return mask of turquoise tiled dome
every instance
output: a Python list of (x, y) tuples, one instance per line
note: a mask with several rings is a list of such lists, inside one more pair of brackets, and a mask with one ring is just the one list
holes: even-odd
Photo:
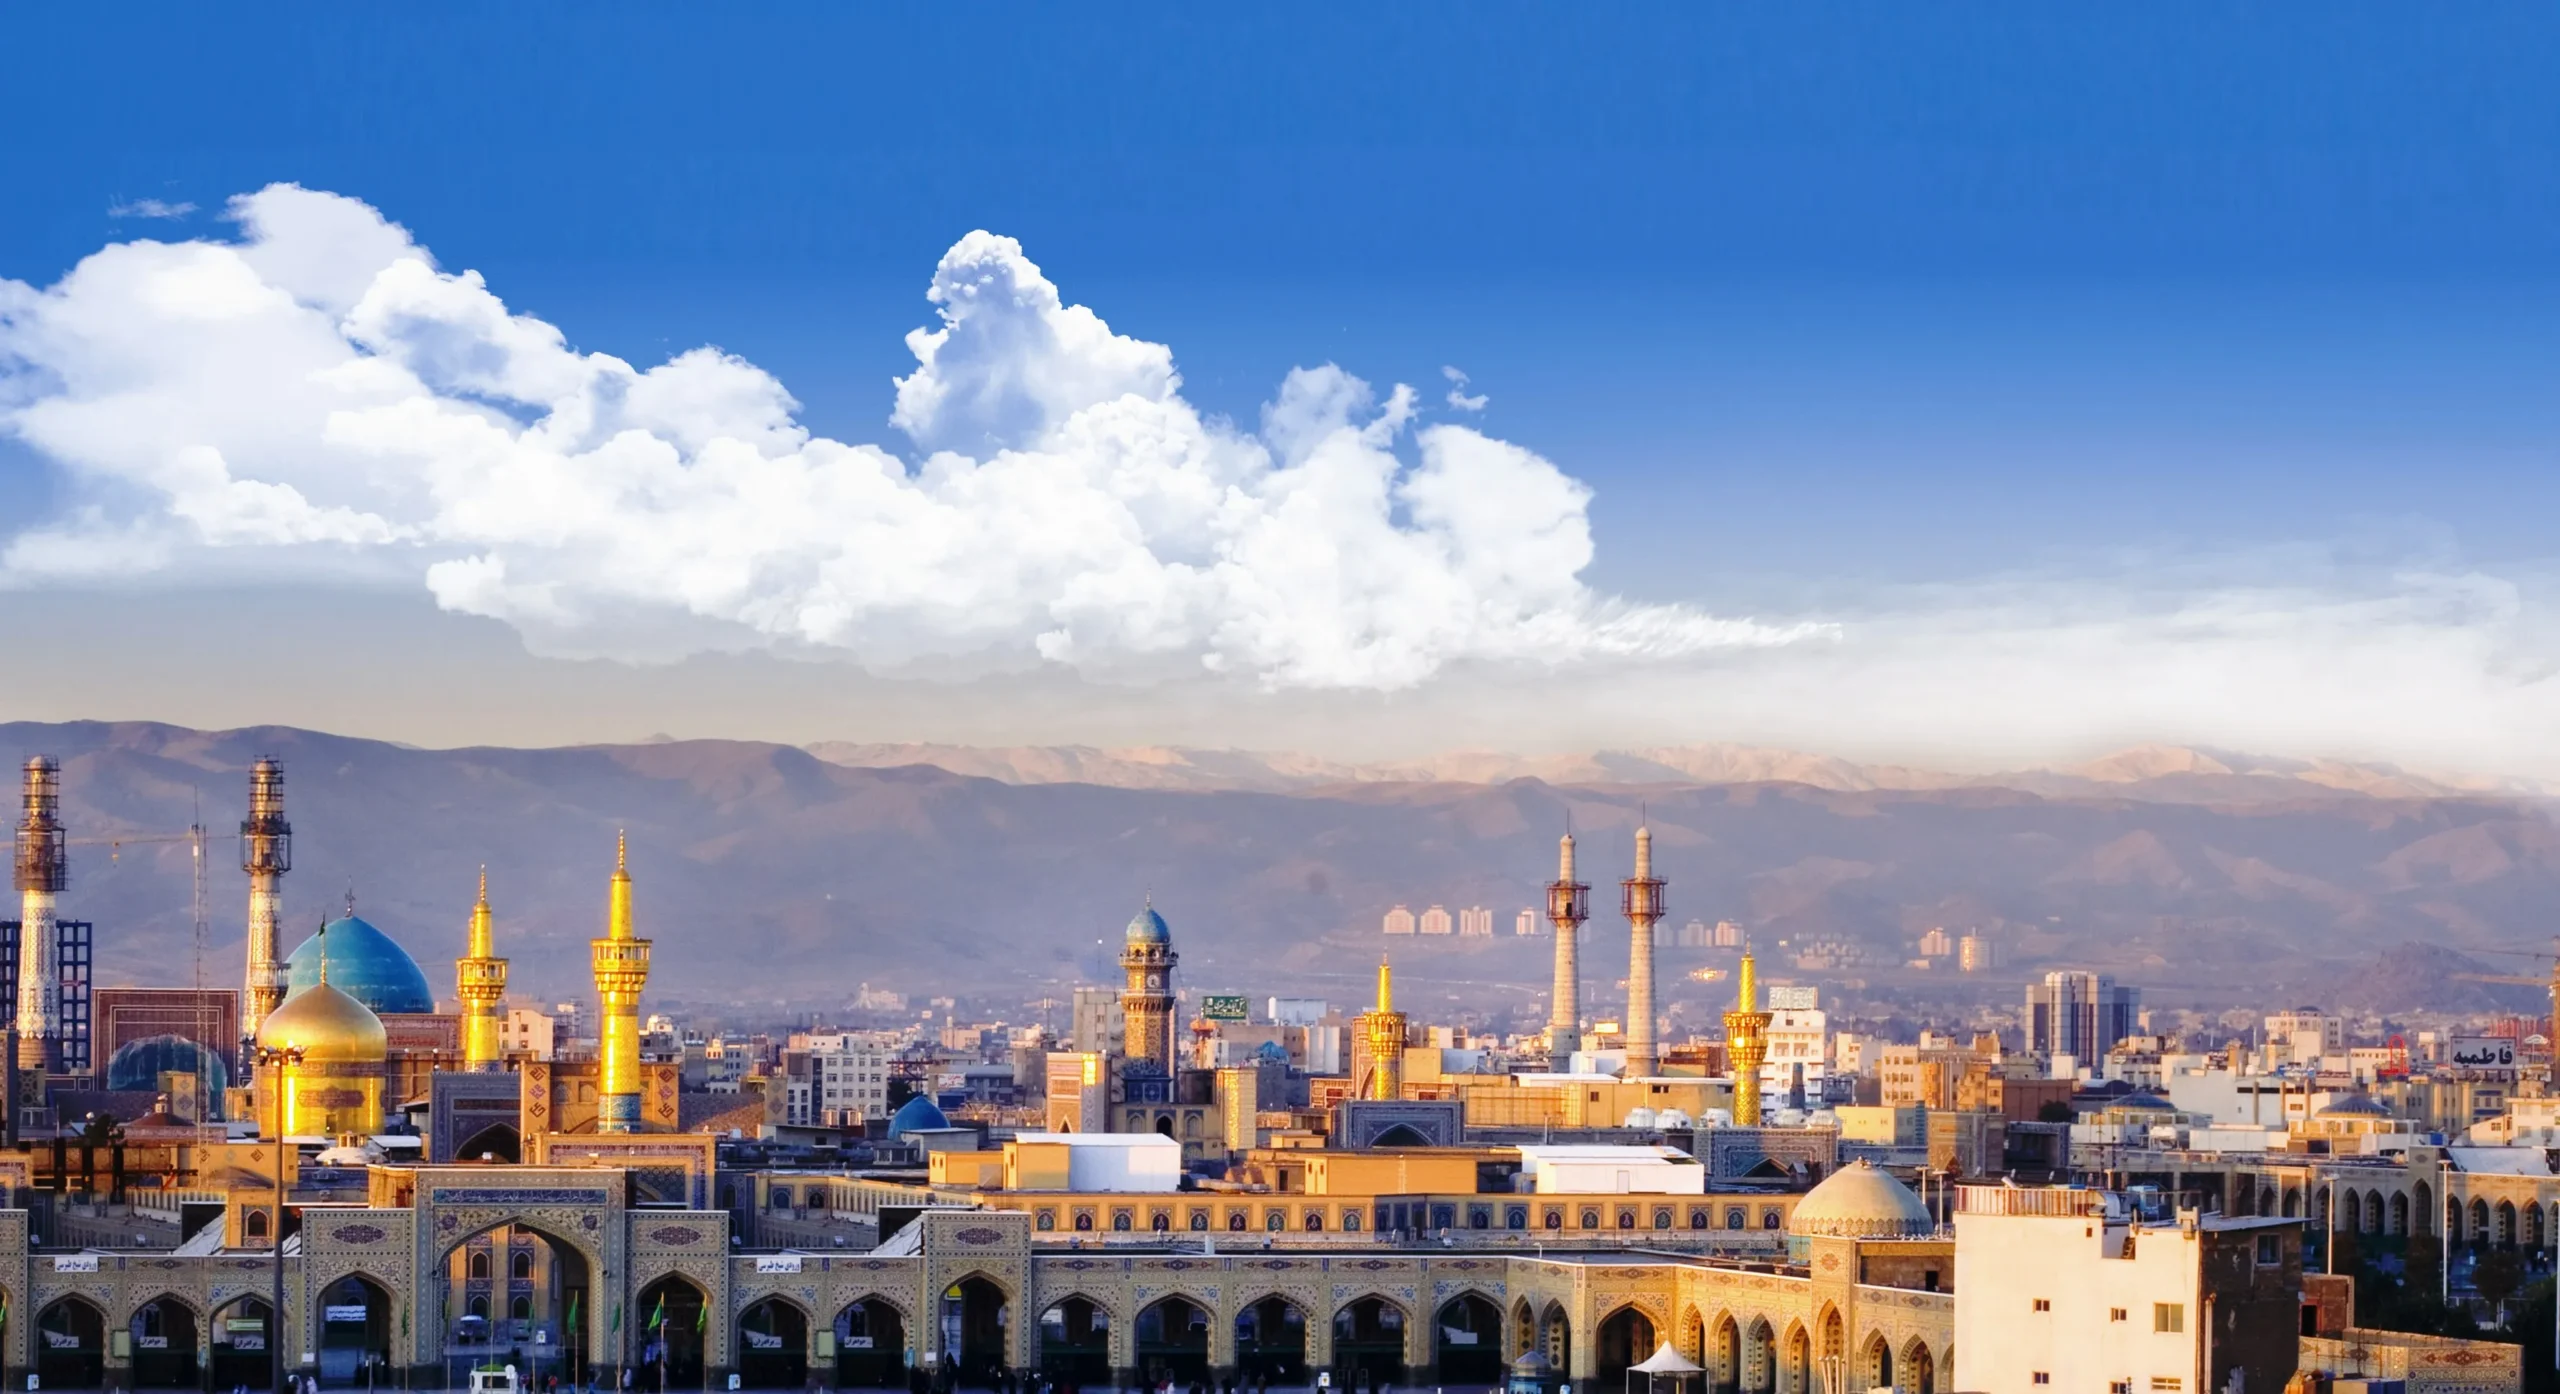
[[(435, 1011), (433, 992), (415, 960), (390, 937), (365, 920), (351, 914), (324, 925), (329, 982), (376, 1013), (421, 1014)], [(303, 941), (287, 958), (288, 998), (320, 982), (322, 935)]]
[(1150, 905), (1142, 910), (1127, 926), (1126, 941), (1132, 944), (1170, 944), (1170, 932), (1167, 923)]

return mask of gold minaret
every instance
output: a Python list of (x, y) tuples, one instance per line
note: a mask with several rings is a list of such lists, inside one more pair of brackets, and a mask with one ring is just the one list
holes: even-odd
[(1554, 1069), (1564, 1069), (1571, 1054), (1580, 1048), (1578, 948), (1579, 929), (1588, 916), (1588, 885), (1575, 880), (1575, 841), (1569, 832), (1561, 837), (1558, 879), (1547, 886), (1547, 909), (1555, 940), (1551, 1009), (1546, 1039)]
[(1655, 929), (1664, 912), (1664, 881), (1653, 874), (1650, 826), (1640, 826), (1635, 836), (1635, 873), (1622, 883), (1622, 910), (1630, 925), (1631, 947), (1623, 1076), (1632, 1079), (1652, 1076), (1659, 1072), (1654, 974), (1655, 962)]
[(1746, 947), (1739, 964), (1737, 1009), (1725, 1015), (1728, 1061), (1732, 1074), (1733, 1122), (1738, 1126), (1758, 1126), (1761, 1122), (1761, 1069), (1767, 1057), (1767, 1028), (1773, 1015), (1757, 1009), (1756, 962)]
[(487, 893), (486, 867), (480, 870), (478, 897), (471, 915), (466, 954), (456, 962), (457, 994), (463, 1005), (462, 1038), (466, 1069), (493, 1070), (503, 1063), (503, 1038), (501, 1008), (507, 985), (509, 960), (494, 956), (493, 919)]
[(591, 941), (593, 971), (600, 1000), (600, 1064), (598, 1132), (607, 1133), (638, 1132), (641, 1115), (638, 1002), (649, 972), (652, 941), (634, 937), (626, 841), (618, 832), (616, 867), (610, 882), (607, 936)]
[(249, 813), (240, 826), (241, 865), (250, 883), (247, 929), (247, 1016), (243, 1029), (251, 1037), (285, 998), (286, 970), (278, 945), (281, 876), (291, 867), (291, 827), (284, 814), (283, 778), (279, 761), (263, 756), (251, 768)]
[(1408, 1036), (1407, 1016), (1392, 1007), (1391, 967), (1383, 956), (1378, 971), (1376, 1009), (1358, 1016), (1356, 1026), (1361, 1058), (1354, 1080), (1359, 1097), (1371, 1100), (1393, 1100), (1401, 1098), (1402, 1069)]

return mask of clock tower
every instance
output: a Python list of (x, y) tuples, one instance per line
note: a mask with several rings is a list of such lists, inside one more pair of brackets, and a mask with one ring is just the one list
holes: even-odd
[[(1124, 1077), (1133, 1084), (1141, 1080), (1162, 1081), (1168, 1097), (1175, 1057), (1173, 972), (1179, 958), (1171, 946), (1169, 927), (1149, 903), (1128, 925), (1121, 962), (1126, 976), (1121, 1000), (1124, 1016)], [(1142, 1091), (1133, 1089), (1129, 1097), (1136, 1099)]]

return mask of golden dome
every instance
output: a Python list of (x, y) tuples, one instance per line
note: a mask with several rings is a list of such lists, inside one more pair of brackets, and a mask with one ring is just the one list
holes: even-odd
[(356, 998), (330, 984), (324, 974), (322, 980), (293, 994), (261, 1023), (255, 1040), (261, 1048), (300, 1048), (307, 1062), (382, 1063), (388, 1058), (387, 1034), (379, 1017)]

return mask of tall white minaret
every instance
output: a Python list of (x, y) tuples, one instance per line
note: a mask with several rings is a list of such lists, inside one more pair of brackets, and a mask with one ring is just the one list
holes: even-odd
[(1575, 880), (1575, 840), (1569, 832), (1560, 839), (1559, 878), (1548, 885), (1548, 915), (1555, 935), (1554, 970), (1550, 1018), (1547, 1028), (1548, 1046), (1555, 1068), (1563, 1068), (1567, 1057), (1580, 1048), (1578, 944), (1579, 927), (1588, 918), (1588, 885)]
[(253, 1037), (259, 1026), (282, 1002), (286, 986), (285, 968), (278, 949), (281, 877), (291, 866), (291, 828), (284, 815), (283, 777), (279, 761), (262, 756), (251, 770), (249, 811), (239, 830), (242, 865), (250, 880), (247, 928), (247, 957), (244, 1037)]
[(28, 759), (23, 772), (23, 814), (15, 839), (15, 882), (21, 896), (19, 977), (15, 1021), (18, 1037), (15, 1060), (19, 1072), (20, 1102), (42, 1102), (45, 1076), (62, 1068), (59, 994), (59, 941), (56, 926), (56, 899), (67, 883), (66, 836), (60, 820), (59, 765), (51, 756), (39, 756)]
[(1654, 980), (1655, 954), (1655, 928), (1664, 911), (1663, 880), (1653, 875), (1650, 826), (1640, 826), (1635, 837), (1635, 873), (1622, 883), (1622, 908), (1630, 926), (1631, 964), (1629, 973), (1624, 1075), (1630, 1079), (1659, 1073)]

